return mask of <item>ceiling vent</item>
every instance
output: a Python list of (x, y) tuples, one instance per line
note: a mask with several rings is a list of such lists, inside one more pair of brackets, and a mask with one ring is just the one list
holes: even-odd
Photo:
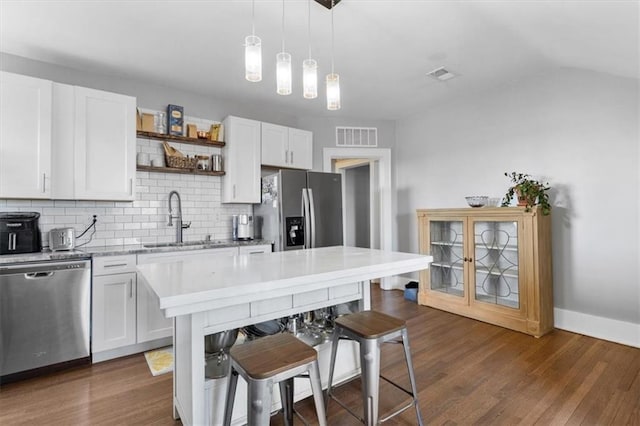
[(426, 74), (430, 77), (439, 81), (447, 81), (457, 76), (457, 75), (448, 70), (444, 67), (440, 67)]

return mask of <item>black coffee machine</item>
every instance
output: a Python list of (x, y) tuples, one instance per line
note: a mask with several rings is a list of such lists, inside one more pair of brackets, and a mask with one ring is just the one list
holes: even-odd
[(7, 212), (5, 213), (0, 213), (0, 255), (39, 252), (41, 251), (41, 236), (38, 221), (40, 214), (36, 212)]

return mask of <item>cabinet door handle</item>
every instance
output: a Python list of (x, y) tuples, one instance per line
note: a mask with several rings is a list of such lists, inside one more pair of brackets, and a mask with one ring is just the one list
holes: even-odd
[(294, 155), (293, 151), (290, 151), (290, 164), (293, 164), (293, 153)]
[(289, 161), (289, 152), (287, 149), (285, 152), (285, 163), (288, 163)]
[(469, 262), (473, 262), (473, 258), (470, 257), (468, 260)]
[(132, 299), (133, 295), (133, 281), (131, 278), (129, 281), (129, 290), (130, 290), (129, 294), (129, 298)]
[(17, 234), (15, 233), (9, 233), (8, 236), (8, 250), (11, 251), (15, 251), (16, 249), (16, 242)]
[(130, 178), (130, 195), (133, 195), (133, 178)]
[(467, 262), (468, 260), (467, 256), (466, 258), (465, 256), (463, 259), (464, 262)]
[(46, 173), (43, 173), (42, 190), (43, 193), (47, 192), (46, 191)]
[(236, 186), (234, 183), (233, 188), (233, 194), (232, 198), (235, 199), (236, 197)]

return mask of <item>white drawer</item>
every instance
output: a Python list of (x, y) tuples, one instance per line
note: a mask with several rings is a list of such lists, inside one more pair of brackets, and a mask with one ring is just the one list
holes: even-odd
[(288, 296), (283, 296), (259, 301), (251, 302), (251, 316), (254, 317), (272, 313), (280, 311), (283, 311), (292, 309), (292, 300), (293, 300), (291, 295), (286, 295)]
[(239, 254), (250, 254), (269, 253), (273, 250), (271, 250), (271, 245), (252, 245), (248, 246), (240, 246), (238, 247), (239, 251)]
[(361, 285), (358, 281), (354, 283), (351, 283), (329, 288), (329, 298), (331, 299), (349, 296), (359, 295), (361, 292)]
[(206, 315), (206, 323), (205, 327), (209, 327), (242, 319), (248, 319), (251, 315), (251, 309), (249, 303), (231, 306), (207, 312)]
[(328, 300), (329, 296), (328, 289), (321, 289), (317, 290), (293, 295), (293, 303), (294, 307), (298, 307), (312, 304)]
[(92, 271), (94, 276), (117, 274), (132, 272), (136, 272), (136, 255), (132, 254), (133, 255), (103, 256), (93, 256), (93, 267)]

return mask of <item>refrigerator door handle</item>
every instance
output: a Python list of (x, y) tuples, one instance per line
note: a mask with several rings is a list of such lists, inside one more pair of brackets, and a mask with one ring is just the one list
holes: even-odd
[(302, 207), (305, 224), (304, 222), (304, 248), (311, 248), (311, 226), (310, 222), (311, 218), (309, 208), (309, 197), (306, 188), (302, 188)]
[(313, 195), (313, 191), (309, 187), (308, 192), (310, 211), (311, 233), (311, 245), (310, 243), (311, 248), (316, 248), (316, 241), (315, 222), (316, 224), (315, 217), (315, 205)]

